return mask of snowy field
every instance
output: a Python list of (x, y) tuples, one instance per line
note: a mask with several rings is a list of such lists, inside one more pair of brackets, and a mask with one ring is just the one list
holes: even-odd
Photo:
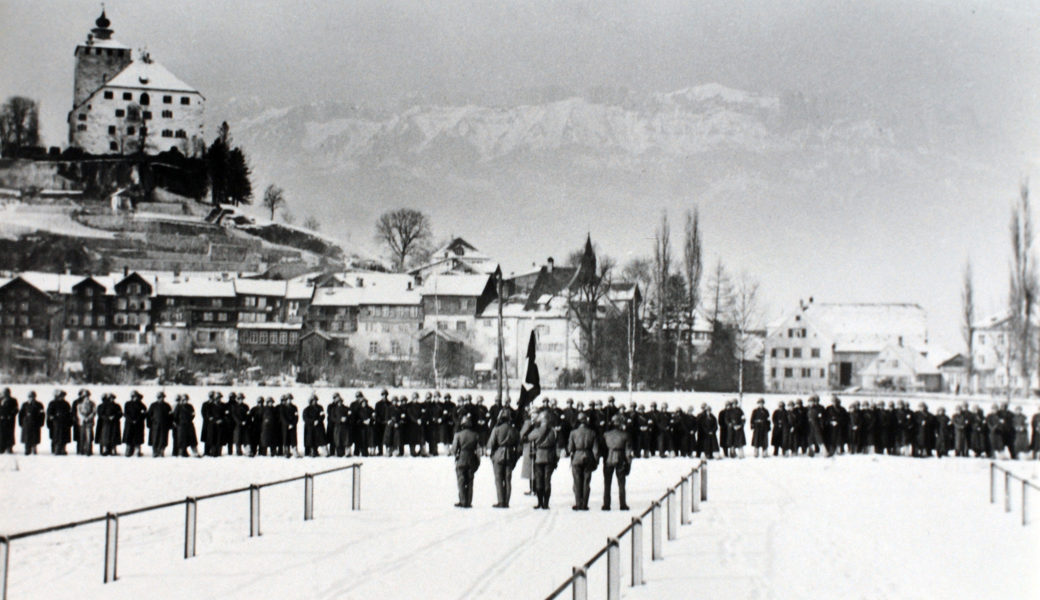
[[(533, 499), (522, 494), (526, 481), (515, 476), (512, 509), (496, 510), (491, 467), (486, 458), (477, 474), (473, 510), (459, 509), (450, 458), (363, 458), (362, 511), (350, 511), (350, 471), (315, 479), (315, 521), (302, 521), (303, 483), (297, 482), (262, 490), (262, 538), (248, 538), (248, 496), (244, 494), (199, 502), (197, 558), (183, 560), (184, 511), (182, 506), (120, 519), (119, 582), (102, 585), (104, 529), (100, 524), (13, 542), (8, 598), (356, 598), (460, 599), (467, 598), (543, 598), (632, 519), (697, 463), (687, 459), (637, 460), (629, 485), (630, 513), (599, 511), (603, 478), (594, 474), (591, 512), (572, 512), (571, 476), (565, 459), (553, 477), (552, 511), (532, 511)], [(665, 542), (663, 562), (649, 563), (649, 526), (646, 530), (646, 587), (623, 590), (625, 598), (972, 598), (1040, 598), (1040, 497), (1034, 496), (1033, 526), (1020, 526), (1018, 486), (1011, 515), (989, 502), (988, 461), (973, 459), (919, 459), (873, 456), (711, 461), (709, 468), (709, 500), (674, 542)], [(19, 531), (349, 464), (352, 459), (197, 458), (51, 457), (0, 457), (0, 532)], [(604, 597), (605, 560), (590, 570), (590, 597)], [(1017, 474), (1037, 481), (1038, 462), (1003, 462)], [(623, 580), (628, 578), (628, 543), (622, 543)]]

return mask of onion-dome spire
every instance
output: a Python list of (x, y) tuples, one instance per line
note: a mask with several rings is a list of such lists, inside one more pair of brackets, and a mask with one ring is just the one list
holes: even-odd
[(101, 16), (96, 20), (96, 24), (98, 28), (107, 28), (110, 26), (111, 22), (107, 19), (104, 7), (103, 8)]
[(102, 5), (102, 12), (100, 17), (95, 22), (97, 27), (92, 30), (93, 38), (101, 40), (110, 40), (113, 32), (110, 28), (111, 23), (107, 17), (105, 12), (104, 5)]

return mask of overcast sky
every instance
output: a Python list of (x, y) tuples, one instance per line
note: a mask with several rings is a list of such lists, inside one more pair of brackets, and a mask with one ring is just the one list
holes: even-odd
[[(657, 0), (644, 2), (584, 1), (359, 1), (345, 2), (117, 0), (106, 3), (116, 38), (134, 49), (146, 47), (157, 61), (200, 90), (217, 113), (231, 98), (253, 98), (266, 107), (339, 100), (392, 108), (404, 97), (417, 96), (433, 102), (507, 102), (516, 89), (539, 88), (579, 91), (595, 86), (620, 86), (647, 91), (668, 91), (711, 82), (762, 94), (804, 93), (851, 115), (890, 123), (924, 152), (951, 152), (984, 166), (999, 183), (972, 201), (960, 199), (949, 209), (933, 205), (921, 219), (922, 238), (886, 234), (885, 218), (898, 218), (898, 207), (887, 206), (862, 245), (843, 250), (878, 268), (898, 270), (928, 245), (930, 261), (913, 267), (950, 273), (916, 287), (912, 281), (863, 300), (904, 300), (925, 303), (946, 344), (956, 346), (957, 272), (969, 254), (976, 263), (985, 310), (999, 310), (1006, 287), (1008, 207), (1022, 178), (1036, 174), (1040, 132), (1040, 12), (1036, 2), (820, 1)], [(0, 96), (23, 94), (41, 100), (45, 142), (63, 145), (66, 135), (64, 120), (71, 103), (73, 51), (85, 38), (101, 8), (94, 1), (0, 0)], [(809, 295), (812, 290), (784, 288), (784, 273), (765, 275), (776, 314), (790, 308), (790, 299)], [(821, 289), (838, 290), (847, 272), (816, 269)], [(737, 247), (732, 262), (752, 268), (770, 264), (763, 256), (746, 258)], [(837, 211), (830, 222), (815, 222), (814, 228), (846, 227)], [(523, 261), (542, 260), (544, 253), (533, 249)], [(834, 292), (831, 299), (853, 300)], [(624, 257), (626, 248), (611, 248)]]

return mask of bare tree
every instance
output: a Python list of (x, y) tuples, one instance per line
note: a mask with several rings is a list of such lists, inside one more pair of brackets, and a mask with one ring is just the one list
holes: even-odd
[(595, 251), (589, 236), (582, 253), (583, 257), (578, 266), (578, 270), (569, 290), (568, 299), (568, 306), (578, 325), (580, 336), (578, 350), (585, 372), (585, 385), (587, 389), (593, 385), (597, 372), (596, 366), (598, 353), (597, 340), (597, 327), (599, 319), (599, 307), (610, 286), (611, 270), (615, 262), (605, 255), (598, 265)]
[(734, 343), (738, 361), (738, 392), (741, 402), (744, 389), (744, 365), (747, 360), (754, 345), (753, 330), (760, 325), (762, 318), (762, 309), (759, 292), (760, 283), (744, 270), (739, 276), (734, 287), (730, 309), (729, 319), (736, 335)]
[(313, 215), (309, 215), (303, 223), (303, 227), (309, 230), (316, 232), (320, 231), (320, 221)]
[(658, 371), (657, 378), (660, 383), (664, 377), (664, 354), (666, 341), (665, 332), (670, 312), (668, 286), (672, 268), (672, 261), (670, 235), (670, 227), (666, 211), (663, 211), (660, 224), (655, 234), (654, 261), (654, 280), (656, 291), (656, 339), (658, 350)]
[(962, 307), (962, 331), (967, 347), (967, 373), (969, 393), (971, 392), (974, 372), (973, 363), (973, 346), (975, 329), (974, 325), (975, 315), (972, 268), (970, 258), (965, 264), (963, 272), (963, 286), (961, 295)]
[[(683, 309), (690, 337), (687, 347), (687, 356), (688, 360), (693, 360), (693, 342), (695, 317), (700, 299), (699, 294), (703, 268), (702, 259), (702, 240), (699, 225), (699, 215), (698, 210), (695, 206), (692, 211), (687, 210), (684, 234), (682, 272), (685, 284), (686, 292)], [(679, 370), (679, 341), (677, 338), (676, 349), (676, 370)]]
[(432, 238), (432, 231), (430, 222), (427, 216), (419, 211), (411, 209), (399, 209), (387, 212), (380, 216), (376, 223), (376, 240), (388, 249), (395, 270), (399, 272), (404, 270), (411, 260), (415, 260), (429, 244)]
[(283, 189), (271, 183), (265, 190), (261, 205), (270, 212), (270, 220), (273, 222), (276, 211), (287, 204)]
[(730, 278), (723, 265), (722, 260), (718, 259), (716, 266), (713, 270), (708, 283), (709, 299), (712, 303), (711, 310), (711, 319), (713, 326), (722, 322), (732, 313), (733, 297), (733, 287)]
[(18, 96), (14, 96), (7, 99), (0, 109), (0, 152), (4, 156), (9, 156), (20, 149), (38, 146), (40, 142), (39, 131), (38, 105), (34, 99)]
[(1012, 354), (1009, 358), (1017, 360), (1019, 374), (1023, 379), (1023, 394), (1028, 395), (1032, 370), (1031, 349), (1033, 338), (1032, 314), (1035, 306), (1037, 290), (1037, 271), (1032, 249), (1033, 235), (1029, 198), (1028, 183), (1022, 183), (1019, 200), (1012, 209), (1010, 228), (1012, 248), (1012, 258), (1009, 296), (1010, 330), (1014, 340)]

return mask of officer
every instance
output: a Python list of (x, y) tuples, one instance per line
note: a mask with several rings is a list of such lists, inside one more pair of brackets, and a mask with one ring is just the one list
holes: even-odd
[(67, 455), (66, 445), (70, 442), (73, 419), (70, 405), (65, 398), (66, 394), (61, 389), (54, 392), (54, 398), (47, 406), (47, 424), (50, 435), (52, 454), (57, 455)]
[(206, 401), (201, 405), (200, 410), (203, 422), (201, 436), (204, 447), (204, 455), (209, 456), (221, 456), (222, 444), (221, 438), (223, 419), (223, 407), (218, 400), (218, 392), (211, 390)]
[(143, 396), (135, 390), (131, 392), (130, 400), (124, 405), (124, 417), (125, 421), (122, 441), (124, 442), (126, 456), (130, 457), (135, 455), (142, 456), (141, 447), (144, 443), (144, 433), (147, 409), (142, 400)]
[(339, 393), (334, 393), (332, 403), (328, 409), (328, 431), (330, 439), (329, 456), (343, 457), (350, 453), (350, 441), (351, 419), (350, 410), (345, 404)]
[(498, 412), (498, 421), (489, 438), (488, 445), (494, 472), (498, 501), (493, 507), (498, 508), (508, 508), (511, 495), (511, 483), (512, 473), (517, 461), (521, 454), (520, 437), (513, 423), (512, 409), (505, 407), (501, 407)]
[(97, 414), (97, 407), (93, 400), (91, 400), (89, 391), (81, 390), (79, 397), (74, 404), (73, 411), (76, 425), (77, 437), (77, 454), (91, 456), (93, 451), (94, 429), (95, 421)]
[(318, 397), (313, 393), (308, 402), (308, 406), (304, 408), (302, 415), (304, 426), (304, 431), (303, 438), (305, 450), (305, 455), (311, 457), (316, 457), (320, 455), (320, 449), (327, 444), (325, 432), (325, 412), (319, 403)]
[(611, 486), (613, 477), (616, 473), (618, 485), (619, 505), (620, 510), (629, 510), (626, 500), (626, 489), (625, 485), (626, 477), (630, 472), (633, 453), (629, 437), (623, 428), (624, 420), (619, 416), (615, 416), (611, 428), (604, 435), (604, 442), (606, 446), (604, 466), (604, 498), (602, 510), (609, 511), (611, 507)]
[(556, 443), (555, 434), (550, 423), (551, 419), (547, 411), (542, 411), (538, 418), (538, 426), (528, 434), (528, 440), (533, 443), (534, 455), (534, 470), (533, 475), (534, 491), (538, 499), (538, 505), (534, 508), (548, 510), (551, 493), (551, 478), (557, 464)]
[(359, 390), (355, 396), (357, 404), (357, 408), (353, 412), (354, 422), (357, 433), (354, 439), (354, 456), (369, 456), (370, 450), (376, 448), (377, 444), (374, 434), (374, 409), (369, 405), (367, 400)]
[(116, 454), (116, 447), (121, 443), (120, 422), (123, 416), (122, 408), (116, 403), (114, 394), (103, 394), (101, 403), (97, 408), (97, 416), (96, 437), (102, 456)]
[(35, 391), (30, 391), (27, 400), (21, 407), (18, 414), (18, 421), (21, 428), (21, 437), (26, 455), (37, 453), (36, 448), (41, 440), (41, 430), (46, 421), (46, 412), (44, 406), (37, 400)]
[(231, 400), (229, 410), (229, 417), (233, 427), (230, 437), (229, 456), (233, 452), (239, 456), (243, 456), (243, 445), (246, 449), (251, 455), (255, 443), (251, 435), (252, 431), (251, 422), (251, 411), (246, 403), (244, 394), (231, 394)]
[(757, 407), (753, 410), (751, 415), (752, 441), (755, 457), (764, 456), (768, 455), (768, 436), (771, 426), (769, 413), (765, 406), (765, 400), (760, 398), (757, 403)]
[(473, 482), (474, 475), (480, 464), (480, 458), (477, 452), (479, 444), (479, 437), (473, 429), (472, 419), (467, 415), (460, 420), (460, 431), (456, 433), (448, 453), (455, 457), (455, 463), (459, 496), (459, 502), (454, 506), (465, 508), (472, 508)]
[(292, 394), (287, 394), (282, 397), (282, 403), (279, 409), (279, 414), (281, 421), (281, 439), (284, 455), (289, 459), (294, 453), (299, 457), (297, 432), (297, 428), (299, 421), (299, 413), (298, 409), (293, 402), (293, 398)]
[(151, 446), (154, 458), (162, 457), (168, 444), (171, 425), (172, 406), (165, 400), (166, 396), (162, 390), (157, 395), (155, 401), (149, 406), (146, 418), (149, 430), (149, 445)]
[(441, 442), (442, 409), (438, 403), (434, 402), (433, 393), (427, 392), (422, 405), (423, 432), (428, 448), (428, 454), (436, 457), (439, 453), (439, 446)]
[(578, 427), (570, 433), (567, 445), (567, 452), (570, 457), (575, 503), (572, 509), (576, 511), (587, 511), (590, 492), (591, 475), (598, 466), (599, 456), (596, 432), (588, 427), (588, 419), (586, 413), (582, 413), (577, 416)]

